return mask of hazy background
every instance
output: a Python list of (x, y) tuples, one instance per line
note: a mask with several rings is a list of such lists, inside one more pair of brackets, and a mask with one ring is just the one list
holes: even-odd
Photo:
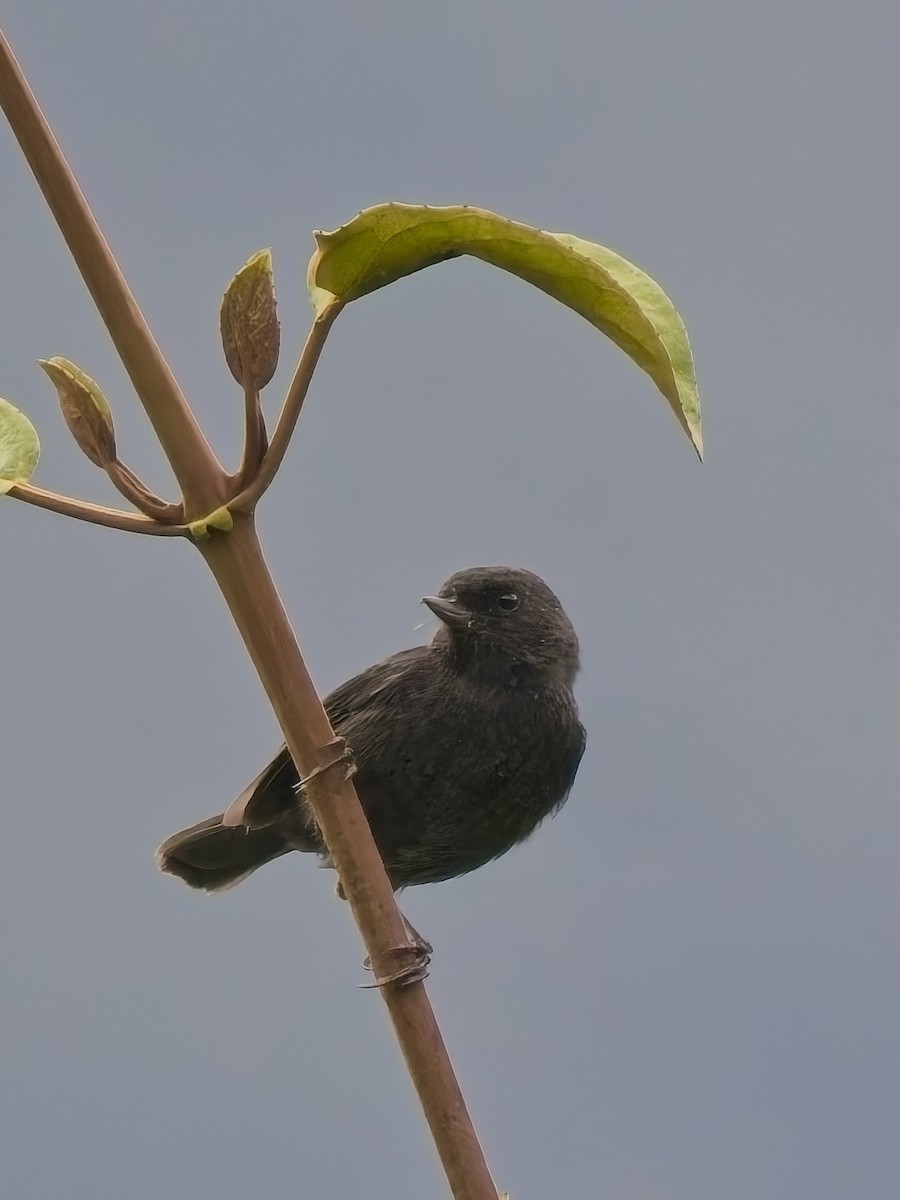
[[(708, 464), (701, 468), (652, 383), (582, 320), (515, 280), (474, 261), (451, 261), (354, 305), (335, 326), (285, 468), (260, 513), (263, 543), (321, 689), (429, 633), (417, 599), (462, 565), (506, 561), (542, 572), (563, 599), (583, 640), (580, 698), (590, 745), (567, 809), (526, 846), (474, 877), (406, 894), (405, 909), (438, 947), (429, 988), (497, 1180), (519, 1200), (580, 1196), (628, 1200), (884, 1200), (900, 1177), (900, 829), (897, 317), (899, 8), (886, 3), (398, 3), (31, 2), (1, 6), (4, 25), (161, 342), (218, 451), (236, 460), (241, 406), (218, 348), (217, 309), (226, 281), (256, 248), (273, 245), (283, 324), (283, 366), (267, 404), (273, 413), (309, 317), (303, 277), (312, 237), (379, 201), (467, 202), (606, 243), (648, 269), (674, 298), (690, 328), (703, 395)], [(97, 530), (9, 502), (2, 504), (0, 945), (2, 949), (0, 1183), (13, 1198), (440, 1197), (444, 1187), (378, 996), (357, 990), (362, 950), (328, 874), (287, 858), (218, 900), (193, 894), (155, 873), (151, 852), (165, 834), (222, 808), (271, 755), (280, 736), (210, 577), (187, 545)], [(123, 456), (164, 490), (168, 472), (18, 150), (0, 131), (0, 393), (28, 411), (44, 438), (37, 483), (115, 504), (114, 493), (71, 443), (35, 358), (62, 353), (98, 379), (113, 402)]]

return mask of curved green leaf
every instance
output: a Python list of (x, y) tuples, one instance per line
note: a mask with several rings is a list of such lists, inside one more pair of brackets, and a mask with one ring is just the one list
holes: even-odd
[(333, 303), (346, 303), (432, 264), (467, 253), (519, 276), (576, 311), (623, 349), (656, 383), (697, 452), (702, 458), (701, 415), (691, 351), (685, 327), (675, 307), (651, 277), (611, 250), (569, 234), (555, 234), (509, 220), (486, 210), (465, 206), (436, 207), (390, 203), (368, 209), (334, 232), (315, 232), (317, 248), (309, 264), (308, 281), (311, 299), (318, 314)]
[(0, 495), (6, 494), (16, 483), (27, 482), (34, 470), (40, 457), (40, 443), (34, 427), (26, 416), (6, 400), (0, 398)]

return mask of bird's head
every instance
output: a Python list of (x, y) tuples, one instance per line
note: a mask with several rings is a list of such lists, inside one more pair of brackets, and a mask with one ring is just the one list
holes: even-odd
[(577, 636), (557, 597), (539, 576), (523, 569), (500, 566), (473, 567), (457, 572), (448, 579), (436, 596), (425, 596), (422, 602), (439, 618), (441, 625), (434, 638), (434, 646), (452, 655), (462, 667), (490, 669), (492, 663), (523, 673), (537, 672), (570, 687), (579, 667)]

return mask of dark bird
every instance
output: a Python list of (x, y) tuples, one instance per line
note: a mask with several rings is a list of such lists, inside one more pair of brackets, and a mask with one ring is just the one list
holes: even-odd
[[(333, 728), (351, 747), (357, 768), (354, 783), (394, 889), (445, 880), (468, 872), (507, 852), (562, 806), (574, 781), (586, 741), (572, 689), (579, 665), (577, 636), (557, 597), (539, 576), (519, 568), (475, 567), (453, 574), (437, 595), (422, 598), (441, 623), (430, 644), (399, 652), (337, 687), (323, 702)], [(224, 813), (169, 837), (156, 852), (159, 868), (209, 893), (230, 887), (267, 862), (292, 850), (328, 856), (289, 755), (285, 747)]]

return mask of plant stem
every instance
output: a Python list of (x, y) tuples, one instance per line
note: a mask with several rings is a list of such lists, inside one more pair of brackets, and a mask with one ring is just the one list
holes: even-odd
[(267, 431), (260, 401), (260, 390), (254, 386), (245, 383), (243, 388), (244, 402), (244, 440), (240, 465), (231, 482), (233, 487), (239, 491), (245, 488), (255, 477), (259, 470), (268, 446)]
[(50, 511), (91, 523), (130, 532), (160, 536), (188, 536), (189, 530), (183, 525), (158, 522), (142, 515), (101, 506), (44, 490), (27, 483), (13, 485), (7, 494), (11, 497)]
[[(225, 537), (212, 536), (199, 547), (216, 579), (272, 705), (299, 773), (305, 778), (321, 764), (320, 753), (335, 737), (308, 673), (292, 629), (261, 552), (251, 516), (236, 512), (234, 529)], [(404, 987), (386, 986), (381, 990), (455, 1200), (496, 1200), (497, 1194), (423, 984), (417, 983)], [(408, 940), (387, 876), (355, 791), (349, 782), (341, 782), (337, 771), (318, 775), (309, 785), (308, 796), (377, 975), (399, 965), (391, 952)]]
[(166, 502), (150, 490), (130, 468), (117, 458), (105, 464), (104, 468), (110, 480), (123, 497), (132, 502), (139, 510), (152, 519), (171, 524), (182, 524), (184, 515), (183, 505)]

